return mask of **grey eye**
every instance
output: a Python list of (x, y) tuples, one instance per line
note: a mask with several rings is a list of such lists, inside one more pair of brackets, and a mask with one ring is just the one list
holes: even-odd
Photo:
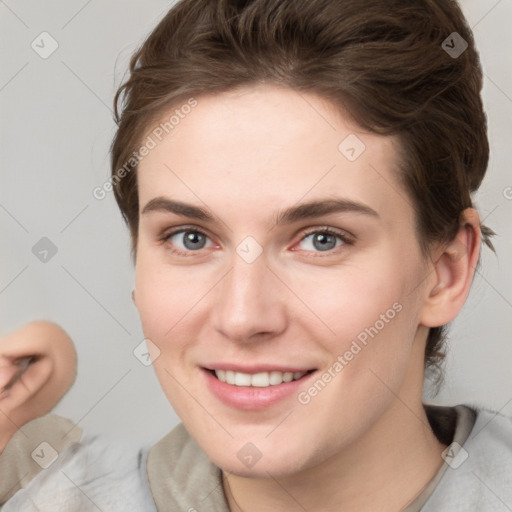
[[(338, 235), (333, 234), (320, 231), (318, 231), (309, 234), (302, 239), (300, 243), (306, 243), (308, 247), (303, 247), (304, 250), (312, 250), (316, 251), (323, 252), (329, 251), (338, 247), (344, 243), (343, 239)], [(338, 239), (340, 242), (338, 245)]]
[(198, 250), (205, 248), (208, 238), (207, 236), (197, 231), (189, 230), (182, 230), (171, 235), (169, 238), (172, 244), (178, 247), (178, 249), (184, 249), (189, 251), (193, 251)]

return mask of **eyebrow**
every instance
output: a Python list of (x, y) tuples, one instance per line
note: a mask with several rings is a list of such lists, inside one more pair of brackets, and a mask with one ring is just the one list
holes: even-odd
[[(302, 220), (315, 218), (334, 213), (342, 213), (349, 212), (362, 214), (377, 218), (381, 217), (376, 211), (367, 205), (344, 198), (332, 198), (334, 199), (315, 200), (295, 205), (279, 212), (274, 219), (275, 225), (290, 224)], [(206, 209), (190, 204), (181, 202), (164, 197), (156, 197), (148, 202), (141, 211), (141, 215), (156, 211), (160, 211), (172, 213), (185, 217), (211, 223), (215, 221), (214, 216)]]

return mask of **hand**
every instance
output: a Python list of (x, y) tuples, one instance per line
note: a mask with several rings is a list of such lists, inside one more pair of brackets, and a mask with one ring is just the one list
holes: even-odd
[(75, 380), (77, 363), (75, 350), (72, 341), (62, 328), (52, 322), (38, 321), (26, 325), (2, 338), (0, 342), (0, 452), (4, 449), (11, 437), (24, 424), (51, 411), (70, 388)]

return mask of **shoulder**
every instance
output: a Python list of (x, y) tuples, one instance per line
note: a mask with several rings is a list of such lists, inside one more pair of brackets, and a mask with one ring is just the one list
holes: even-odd
[(476, 422), (464, 447), (467, 452), (467, 458), (472, 461), (471, 466), (471, 473), (480, 480), (483, 484), (491, 482), (499, 487), (506, 487), (506, 493), (509, 500), (509, 506), (512, 506), (512, 416), (487, 408), (479, 408), (477, 412)]
[(468, 407), (476, 412), (475, 422), (467, 439), (462, 445), (451, 446), (447, 449), (457, 453), (455, 457), (445, 457), (446, 471), (422, 511), (426, 512), (459, 510), (485, 512), (492, 512), (512, 509), (512, 417), (491, 409), (474, 405), (458, 406), (456, 407)]
[(27, 511), (52, 510), (89, 511), (106, 510), (115, 512), (156, 511), (147, 479), (146, 464), (148, 448), (122, 447), (105, 438), (85, 435), (81, 441), (70, 443), (47, 468), (42, 471), (24, 488), (18, 491), (3, 507), (2, 512), (22, 510)]

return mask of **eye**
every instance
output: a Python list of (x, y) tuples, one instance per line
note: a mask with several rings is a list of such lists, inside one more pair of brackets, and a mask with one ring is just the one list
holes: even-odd
[(300, 241), (303, 245), (302, 250), (321, 252), (328, 252), (340, 247), (340, 246), (352, 244), (351, 242), (345, 234), (329, 228), (324, 228), (318, 229), (316, 229), (308, 232)]
[(161, 240), (165, 242), (169, 242), (171, 246), (171, 250), (176, 253), (187, 255), (187, 253), (196, 252), (200, 250), (213, 245), (210, 240), (210, 246), (206, 245), (209, 240), (209, 237), (201, 231), (195, 228), (180, 228), (180, 229), (172, 231), (164, 235)]
[[(160, 238), (162, 242), (167, 242), (170, 246), (171, 251), (180, 255), (187, 256), (206, 248), (213, 246), (213, 244), (207, 235), (202, 231), (196, 228), (188, 227), (181, 227), (165, 234)], [(345, 245), (350, 245), (353, 243), (346, 233), (338, 231), (327, 227), (322, 228), (317, 228), (306, 233), (298, 243), (303, 245), (300, 249), (305, 251), (322, 252), (329, 252)]]

